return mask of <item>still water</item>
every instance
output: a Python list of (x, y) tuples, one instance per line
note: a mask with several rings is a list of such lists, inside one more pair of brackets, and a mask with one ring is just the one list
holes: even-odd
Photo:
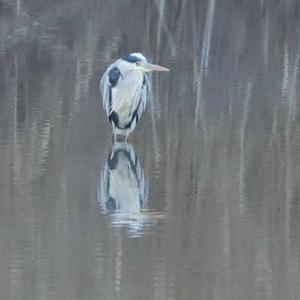
[[(300, 4), (298, 0), (276, 1), (261, 0), (121, 1), (77, 0), (47, 1), (0, 0), (0, 165), (0, 298), (17, 300), (64, 299), (70, 300), (111, 299), (134, 300), (139, 299), (290, 300), (300, 299), (300, 82)], [(170, 68), (171, 72), (153, 75), (153, 99), (127, 145), (122, 144), (111, 145), (111, 128), (99, 101), (98, 83), (105, 69), (115, 58), (140, 50), (150, 61)]]

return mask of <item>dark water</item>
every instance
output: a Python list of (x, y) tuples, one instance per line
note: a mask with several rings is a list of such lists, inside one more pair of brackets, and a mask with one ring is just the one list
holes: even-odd
[[(292, 300), (300, 299), (300, 87), (299, 83), (300, 43), (300, 2), (296, 0), (277, 0), (129, 1), (70, 0), (50, 1), (1, 0), (0, 5), (0, 150), (1, 160), (0, 187), (0, 299), (73, 299), (116, 299), (133, 300), (137, 299)], [(150, 61), (170, 67), (171, 73), (157, 74), (153, 77), (154, 98), (128, 145), (118, 145), (119, 149), (111, 149), (111, 128), (99, 103), (98, 83), (105, 67), (117, 58), (134, 51), (141, 51)], [(110, 199), (107, 192), (107, 175), (110, 179), (109, 185), (119, 187)]]

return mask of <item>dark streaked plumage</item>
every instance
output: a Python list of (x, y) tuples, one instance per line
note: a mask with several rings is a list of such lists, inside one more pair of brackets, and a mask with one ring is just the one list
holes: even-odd
[(142, 61), (142, 59), (133, 54), (131, 54), (125, 57), (123, 57), (123, 59), (131, 63), (136, 63), (134, 62)]
[(115, 67), (110, 70), (108, 76), (109, 74), (109, 80), (111, 87), (114, 87), (117, 83), (119, 79), (121, 74), (118, 68), (116, 67)]

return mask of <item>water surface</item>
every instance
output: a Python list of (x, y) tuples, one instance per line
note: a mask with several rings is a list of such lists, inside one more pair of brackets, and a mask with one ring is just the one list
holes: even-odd
[[(300, 298), (300, 220), (299, 216), (300, 174), (300, 94), (299, 79), (300, 39), (300, 8), (298, 0), (280, 1), (257, 0), (149, 1), (107, 1), (81, 0), (43, 1), (1, 0), (0, 5), (0, 165), (0, 281), (1, 299), (79, 299), (120, 299), (124, 300), (151, 299), (279, 300)], [(98, 83), (106, 67), (118, 57), (139, 50), (151, 61), (171, 68), (171, 73), (153, 75), (153, 99), (127, 146), (119, 145), (119, 152), (111, 144), (111, 128), (99, 101)], [(118, 186), (111, 199), (107, 196), (105, 174), (113, 178), (110, 184)]]

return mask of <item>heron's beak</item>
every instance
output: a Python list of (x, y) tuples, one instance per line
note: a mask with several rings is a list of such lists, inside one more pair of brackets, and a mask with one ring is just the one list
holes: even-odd
[(148, 63), (144, 63), (142, 66), (143, 71), (145, 72), (160, 71), (169, 71), (169, 69), (162, 66)]

